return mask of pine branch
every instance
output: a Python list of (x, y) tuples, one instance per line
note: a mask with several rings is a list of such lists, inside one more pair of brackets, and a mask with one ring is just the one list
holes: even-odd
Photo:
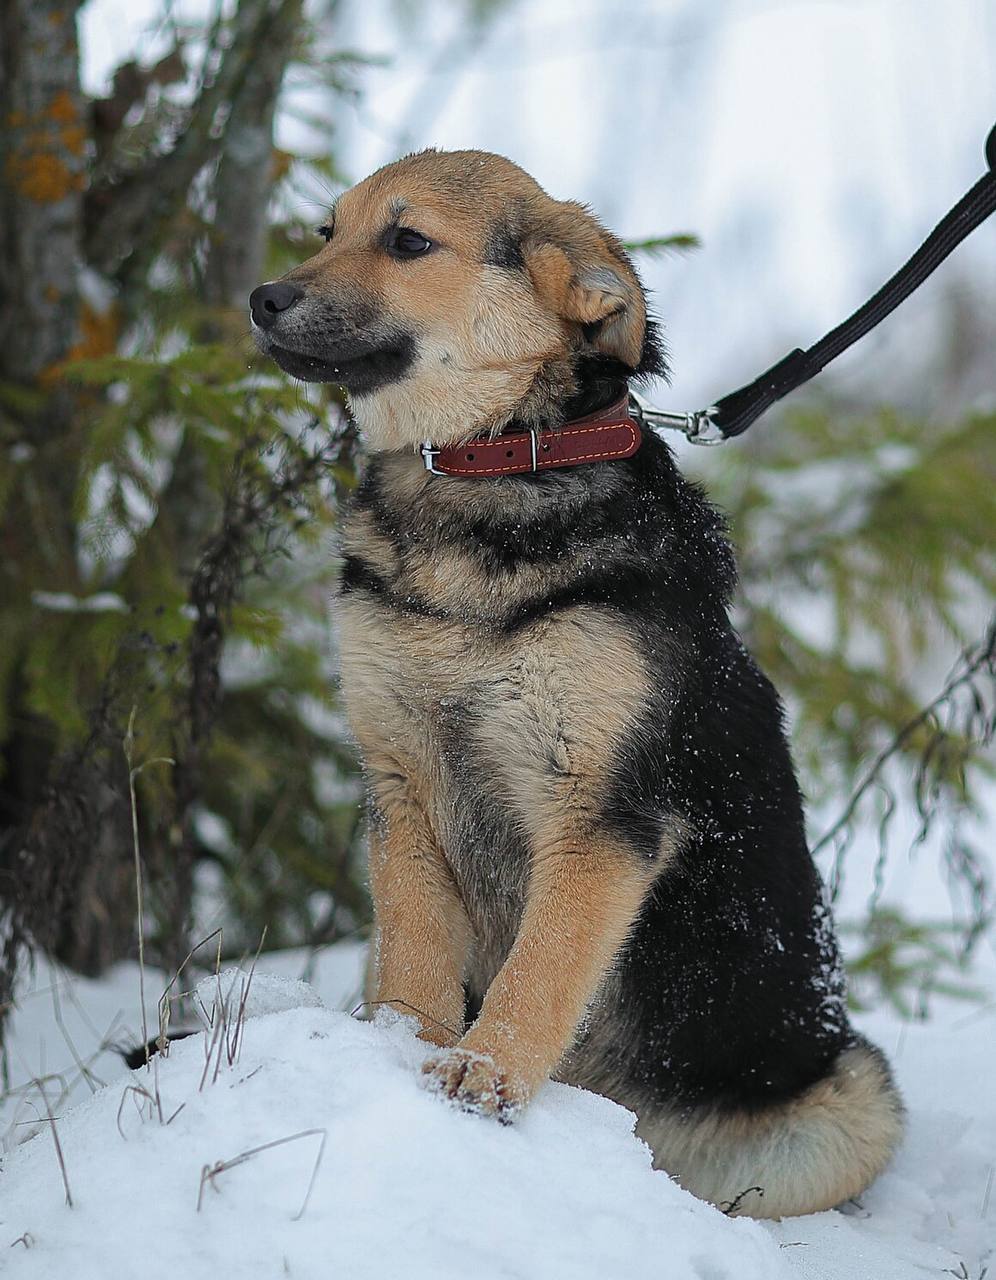
[[(996, 678), (996, 616), (994, 616), (984, 636), (977, 644), (962, 651), (954, 670), (942, 689), (919, 713), (908, 721), (878, 753), (853, 791), (841, 814), (812, 847), (816, 855), (850, 825), (864, 796), (878, 784), (885, 765), (899, 752), (904, 749), (919, 730), (935, 720), (939, 712), (950, 706), (958, 693), (967, 687), (973, 688), (975, 717), (984, 716), (979, 740), (984, 743), (991, 739), (994, 728), (993, 712), (985, 713), (974, 685), (975, 678), (985, 671)], [(927, 764), (936, 747), (936, 734), (925, 754)]]

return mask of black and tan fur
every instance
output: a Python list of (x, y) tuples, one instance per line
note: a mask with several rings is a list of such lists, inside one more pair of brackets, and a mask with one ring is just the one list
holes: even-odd
[(344, 526), (342, 583), (337, 605), (344, 695), (369, 782), (371, 877), (377, 924), (376, 998), (418, 1015), (422, 1036), (441, 1049), (426, 1065), (427, 1083), (460, 1105), (507, 1118), (551, 1075), (602, 1092), (633, 1109), (657, 1162), (691, 1190), (721, 1205), (753, 1186), (742, 1211), (774, 1217), (826, 1208), (857, 1194), (885, 1165), (901, 1134), (901, 1106), (882, 1055), (849, 1028), (833, 930), (804, 837), (802, 809), (776, 693), (742, 646), (726, 615), (735, 572), (721, 519), (651, 434), (632, 458), (533, 475), (464, 480), (427, 475), (413, 447), (429, 436), (438, 446), (512, 426), (554, 426), (613, 402), (630, 378), (664, 370), (639, 281), (619, 242), (579, 204), (554, 201), (510, 161), (480, 152), (421, 153), (384, 168), (338, 200), (323, 250), (278, 282), (258, 289), (251, 300), (260, 345), (292, 374), (343, 383), (371, 454)]

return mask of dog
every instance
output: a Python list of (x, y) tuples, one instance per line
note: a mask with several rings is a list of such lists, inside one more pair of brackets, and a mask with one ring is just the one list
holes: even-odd
[(628, 381), (665, 373), (665, 358), (641, 283), (622, 245), (582, 204), (554, 199), (510, 160), (483, 152), (426, 150), (384, 167), (337, 199), (317, 254), (249, 298), (258, 347), (294, 377), (341, 384), (370, 455), (344, 518), (337, 615), (345, 707), (364, 762), (369, 798), (370, 878), (376, 925), (376, 1000), (417, 1019), (420, 1036), (434, 1046), (423, 1081), (459, 1107), (510, 1121), (549, 1077), (596, 1091), (630, 1108), (658, 1166), (695, 1194), (731, 1211), (772, 1218), (825, 1210), (859, 1194), (886, 1165), (902, 1134), (903, 1108), (883, 1055), (850, 1027), (832, 919), (806, 843), (802, 803), (776, 694), (727, 618), (736, 573), (722, 518), (627, 407)]

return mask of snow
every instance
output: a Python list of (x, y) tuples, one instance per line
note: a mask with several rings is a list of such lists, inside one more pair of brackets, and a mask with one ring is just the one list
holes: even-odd
[(122, 597), (112, 592), (100, 592), (82, 598), (67, 592), (49, 592), (37, 590), (32, 592), (32, 603), (37, 607), (56, 612), (127, 612), (128, 606)]
[[(726, 1217), (651, 1169), (649, 1151), (632, 1135), (633, 1116), (607, 1100), (565, 1085), (549, 1083), (513, 1127), (457, 1112), (421, 1087), (419, 1065), (431, 1050), (415, 1038), (409, 1020), (383, 1013), (371, 1024), (349, 1017), (359, 998), (364, 949), (347, 942), (308, 960), (300, 951), (261, 957), (252, 976), (228, 968), (197, 986), (200, 1031), (173, 1044), (155, 1068), (129, 1073), (100, 1043), (117, 1011), (137, 1009), (138, 970), (125, 964), (97, 983), (41, 967), (12, 1020), (12, 1089), (0, 1106), (0, 1125), (9, 1126), (45, 1114), (31, 1076), (43, 1073), (74, 1204), (69, 1209), (49, 1123), (10, 1128), (0, 1183), (0, 1256), (12, 1277), (49, 1277), (71, 1271), (80, 1280), (135, 1273), (189, 1278), (238, 1276), (482, 1278), (762, 1280), (899, 1280), (950, 1273), (977, 1280), (994, 1245), (996, 1114), (991, 1068), (996, 1005), (943, 1005), (930, 1023), (902, 1023), (884, 1012), (860, 1019), (861, 1027), (890, 1053), (910, 1111), (909, 1135), (893, 1165), (855, 1206), (769, 1225)], [(77, 1058), (107, 1083), (91, 1094), (72, 1062)], [(119, 1016), (109, 1038), (136, 1044), (140, 1018), (125, 1032)], [(152, 1028), (161, 975), (146, 974)], [(58, 1067), (71, 1094), (56, 1105)]]
[(316, 990), (307, 982), (277, 975), (231, 967), (203, 978), (195, 987), (195, 1001), (200, 1009), (213, 1013), (219, 1005), (244, 1012), (247, 1019), (294, 1008), (306, 1008), (321, 1007), (322, 1002)]

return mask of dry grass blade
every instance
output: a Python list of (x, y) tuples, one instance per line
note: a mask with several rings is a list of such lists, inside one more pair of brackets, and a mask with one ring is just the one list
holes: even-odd
[(24, 1232), (21, 1236), (14, 1240), (9, 1247), (12, 1248), (16, 1245), (20, 1244), (26, 1249), (31, 1248), (34, 1244), (34, 1237), (28, 1232)]
[(13, 1136), (16, 1129), (29, 1125), (38, 1125), (45, 1122), (40, 1118), (30, 1121), (17, 1119), (29, 1107), (38, 1115), (38, 1108), (29, 1096), (32, 1090), (38, 1087), (38, 1081), (44, 1086), (51, 1082), (57, 1084), (59, 1089), (55, 1104), (56, 1109), (60, 1108), (70, 1096), (72, 1085), (63, 1072), (46, 1072), (42, 1066), (38, 1072), (34, 1072), (15, 1045), (14, 1048), (20, 1067), (24, 1074), (26, 1083), (5, 1093), (4, 1099), (15, 1097), (19, 1099), (14, 1115), (7, 1128), (0, 1136), (0, 1149), (6, 1149)]
[(232, 994), (231, 988), (223, 997), (221, 993), (220, 973), (217, 977), (217, 999), (220, 1005), (220, 1010), (216, 1015), (219, 1033), (217, 1041), (218, 1046), (212, 1078), (212, 1084), (216, 1082), (220, 1073), (223, 1051), (227, 1053), (229, 1045), (229, 1027), (231, 1011), (230, 1003)]
[(36, 1085), (44, 1103), (47, 1119), (52, 1133), (53, 1141), (64, 1187), (67, 1207), (73, 1208), (74, 1204), (70, 1188), (65, 1161), (57, 1130), (56, 1120), (52, 1112), (42, 1079), (37, 1079), (32, 1082)]
[[(212, 1021), (205, 1033), (205, 1064), (198, 1087), (199, 1092), (203, 1091), (211, 1068), (212, 1060), (216, 1055), (220, 1063), (221, 1048), (224, 1041), (224, 1027), (225, 1013), (224, 1008), (219, 1009), (216, 1005), (212, 1007)], [(214, 1074), (213, 1080), (217, 1075), (217, 1067)]]
[(300, 1209), (292, 1220), (297, 1221), (303, 1217), (310, 1200), (327, 1141), (327, 1130), (322, 1128), (305, 1130), (245, 1151), (233, 1157), (202, 1168), (197, 1203), (197, 1212), (201, 1210), (205, 1186), (210, 1184), (213, 1190), (218, 1191), (213, 1182), (217, 1176), (242, 1164), (269, 1150), (309, 1137), (321, 1136), (321, 1140), (312, 1171), (307, 1190)]
[(123, 1140), (127, 1141), (127, 1137), (121, 1124), (122, 1112), (129, 1094), (133, 1095), (133, 1099), (140, 1119), (144, 1122), (145, 1118), (142, 1112), (141, 1105), (137, 1098), (145, 1098), (154, 1109), (156, 1105), (156, 1098), (142, 1085), (128, 1085), (123, 1091), (116, 1117), (116, 1123), (119, 1133)]
[[(60, 980), (58, 976), (51, 986), (51, 992), (54, 1018), (61, 1035), (77, 1067), (80, 1076), (86, 1083), (92, 1094), (105, 1083), (90, 1069), (89, 1063), (82, 1058), (73, 1040), (65, 1023), (62, 1010), (60, 991)], [(99, 1049), (92, 1059), (99, 1055)]]
[(175, 765), (175, 761), (164, 757), (151, 759), (138, 766), (133, 763), (134, 727), (137, 707), (133, 705), (129, 718), (123, 749), (128, 767), (128, 777), (136, 887), (136, 899), (139, 955), (139, 978), (143, 1041), (147, 1066), (149, 1062), (149, 1039), (145, 995), (144, 914), (144, 900), (142, 866), (139, 837), (137, 801), (135, 779), (148, 766), (161, 763)]
[(256, 966), (264, 944), (268, 928), (264, 926), (257, 949), (253, 958), (247, 977), (243, 979), (237, 1011), (232, 1035), (227, 1041), (227, 1057), (229, 1067), (233, 1066), (240, 1056), (247, 1013), (248, 1001)]
[(159, 1034), (157, 1040), (157, 1051), (164, 1056), (168, 1056), (168, 1032), (171, 1008), (170, 993), (184, 969), (199, 949), (214, 939), (218, 938), (219, 954), (224, 929), (219, 927), (194, 944), (175, 971), (159, 999)]
[(433, 1018), (424, 1011), (402, 999), (384, 998), (386, 999), (368, 1000), (362, 1001), (351, 1010), (350, 1016), (354, 1017), (363, 1008), (372, 1008), (385, 1005), (393, 1007), (402, 1006), (414, 1013), (426, 1023), (442, 1028), (459, 1039), (462, 1034), (462, 1030), (458, 1030)]

